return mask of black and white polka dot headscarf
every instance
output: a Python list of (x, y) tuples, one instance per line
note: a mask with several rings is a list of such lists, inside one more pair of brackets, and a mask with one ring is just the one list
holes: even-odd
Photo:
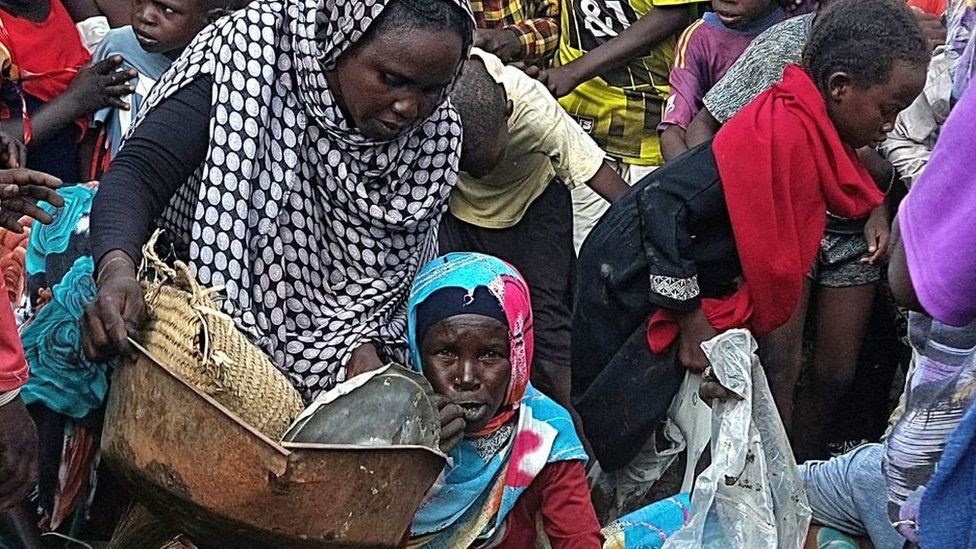
[[(205, 29), (165, 74), (148, 97), (142, 115), (204, 72), (213, 76), (210, 142), (205, 161), (175, 195), (161, 222), (186, 249), (202, 284), (227, 286), (224, 308), (308, 397), (343, 380), (349, 354), (363, 342), (375, 342), (383, 359), (406, 361), (406, 303), (415, 273), (437, 253), (437, 226), (457, 177), (462, 128), (456, 111), (446, 101), (431, 116), (391, 142), (373, 142), (354, 129), (339, 110), (326, 82), (326, 73), (380, 14), (389, 0), (261, 0)], [(467, 0), (443, 0), (453, 2), (468, 12)]]

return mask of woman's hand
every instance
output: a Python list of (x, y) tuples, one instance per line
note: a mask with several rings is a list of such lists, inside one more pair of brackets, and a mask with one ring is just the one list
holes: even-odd
[(118, 70), (124, 59), (120, 56), (116, 55), (108, 58), (98, 63), (80, 69), (66, 92), (72, 100), (72, 104), (76, 112), (81, 116), (86, 116), (94, 113), (103, 108), (115, 108), (128, 110), (130, 105), (121, 99), (133, 93), (135, 88), (127, 82), (139, 74), (134, 70)]
[(476, 29), (474, 39), (474, 46), (482, 49), (495, 55), (500, 58), (502, 62), (508, 63), (517, 60), (521, 57), (523, 48), (518, 35), (514, 31), (507, 29)]
[(86, 356), (93, 361), (104, 362), (127, 354), (132, 351), (127, 338), (136, 336), (146, 319), (146, 305), (142, 288), (136, 277), (134, 263), (125, 252), (117, 250), (108, 253), (100, 261), (97, 279), (98, 291), (95, 300), (86, 306), (82, 320), (83, 346)]
[(354, 350), (347, 364), (346, 377), (347, 380), (364, 373), (382, 368), (384, 364), (379, 357), (375, 346), (371, 343), (364, 343)]
[(44, 201), (56, 207), (64, 206), (64, 199), (55, 190), (61, 186), (61, 181), (54, 177), (43, 173), (21, 168), (6, 170), (0, 170), (0, 227), (19, 234), (25, 231), (19, 220), (24, 216), (28, 216), (44, 224), (50, 224), (54, 218), (35, 204), (39, 200)]
[(882, 264), (887, 262), (889, 258), (890, 242), (890, 221), (887, 206), (884, 203), (873, 210), (864, 228), (864, 235), (868, 243), (868, 252), (866, 256), (862, 257), (860, 261), (865, 264), (871, 265)]
[(36, 484), (37, 472), (38, 437), (36, 427), (22, 400), (19, 396), (11, 402), (0, 407), (0, 513), (21, 502)]
[(448, 454), (460, 442), (463, 437), (466, 426), (463, 409), (445, 396), (438, 394), (434, 394), (432, 400), (437, 407), (439, 412), (440, 426), (440, 446), (442, 453)]
[(678, 350), (678, 362), (687, 369), (695, 373), (701, 373), (710, 365), (701, 347), (701, 343), (714, 337), (719, 334), (711, 325), (700, 308), (691, 312), (678, 314), (677, 319), (679, 325)]

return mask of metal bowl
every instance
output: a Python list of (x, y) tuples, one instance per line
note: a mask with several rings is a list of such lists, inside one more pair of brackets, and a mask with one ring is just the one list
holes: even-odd
[(199, 547), (274, 547), (278, 548), (369, 547), (396, 547), (402, 540), (423, 497), (445, 465), (445, 455), (424, 446), (365, 446), (299, 443), (276, 443), (247, 425), (213, 399), (191, 386), (142, 350), (134, 361), (114, 370), (102, 441), (102, 456), (110, 467), (154, 515), (184, 531)]

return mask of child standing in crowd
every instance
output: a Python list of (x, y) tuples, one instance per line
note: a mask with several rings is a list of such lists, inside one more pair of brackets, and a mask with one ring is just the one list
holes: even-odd
[[(617, 170), (628, 184), (633, 184), (663, 162), (656, 128), (660, 124), (663, 106), (668, 94), (668, 77), (673, 60), (677, 36), (688, 24), (696, 0), (569, 0), (562, 11), (560, 40), (554, 68), (538, 75), (568, 112), (608, 154)], [(574, 244), (578, 250), (588, 232), (606, 210), (608, 204), (598, 195), (583, 186), (573, 191), (574, 221)]]
[(86, 127), (85, 117), (104, 107), (129, 108), (122, 98), (130, 94), (134, 88), (126, 82), (135, 72), (117, 71), (123, 59), (117, 55), (89, 67), (90, 55), (83, 45), (73, 22), (59, 0), (31, 0), (27, 2), (0, 2), (0, 53), (4, 67), (0, 92), (2, 107), (0, 129), (10, 135), (20, 138), (28, 148), (28, 166), (70, 181), (78, 180), (81, 174), (77, 145)]
[(566, 408), (570, 408), (570, 384), (569, 363), (572, 279), (575, 254), (572, 243), (573, 222), (570, 189), (585, 184), (608, 201), (616, 200), (628, 187), (606, 161), (604, 153), (568, 115), (541, 84), (516, 68), (504, 66), (496, 56), (475, 50), (451, 96), (461, 116), (463, 129), (460, 181), (452, 193), (449, 212), (443, 217), (439, 236), (441, 253), (452, 251), (479, 252), (499, 257), (515, 266), (532, 287), (536, 337), (534, 373), (536, 386)]
[(927, 44), (908, 8), (895, 0), (838, 0), (823, 14), (807, 45), (803, 67), (788, 66), (781, 82), (746, 107), (710, 141), (695, 148), (649, 177), (617, 201), (595, 228), (580, 255), (572, 338), (573, 396), (587, 436), (603, 469), (625, 480), (629, 462), (653, 445), (652, 432), (667, 410), (683, 376), (675, 368), (676, 362), (693, 371), (703, 371), (708, 364), (699, 344), (728, 328), (748, 326), (761, 335), (786, 324), (801, 302), (805, 277), (817, 254), (824, 231), (827, 210), (852, 218), (865, 216), (884, 199), (854, 150), (882, 139), (898, 112), (911, 104), (923, 87), (929, 55)]
[[(889, 206), (882, 203), (863, 219), (847, 219), (828, 214), (827, 232), (823, 237), (817, 259), (804, 286), (803, 296), (789, 323), (766, 337), (761, 346), (762, 357), (781, 416), (789, 432), (797, 459), (825, 458), (826, 448), (824, 433), (841, 399), (853, 383), (860, 349), (868, 328), (882, 265), (887, 255), (890, 219)], [(816, 12), (785, 21), (759, 36), (725, 75), (704, 97), (704, 107), (689, 127), (685, 141), (691, 147), (709, 138), (720, 125), (728, 121), (760, 93), (779, 81), (786, 66), (799, 61), (814, 25)], [(803, 360), (802, 349), (808, 308), (812, 301), (817, 310), (817, 316), (811, 382), (801, 393), (794, 395)], [(881, 160), (872, 148), (878, 143), (871, 143), (859, 152), (882, 189), (889, 190), (897, 175), (889, 164)], [(819, 2), (821, 12), (835, 0)], [(865, 41), (865, 48), (874, 48), (879, 41)], [(884, 128), (880, 139), (893, 128)]]
[(712, 0), (713, 11), (706, 13), (702, 19), (692, 24), (679, 38), (673, 67), (669, 78), (670, 94), (659, 129), (662, 154), (666, 161), (674, 158), (688, 149), (684, 133), (702, 106), (702, 97), (720, 79), (756, 36), (785, 18), (784, 11), (772, 0)]
[(529, 64), (537, 65), (550, 62), (558, 44), (559, 32), (558, 20), (560, 9), (559, 0), (471, 0), (470, 5), (475, 18), (477, 28), (473, 45), (499, 57), (505, 63), (520, 61)]
[(123, 67), (137, 72), (137, 77), (130, 82), (134, 90), (129, 103), (130, 109), (105, 108), (99, 111), (94, 118), (101, 130), (92, 161), (92, 171), (89, 179), (98, 179), (118, 150), (122, 139), (127, 133), (133, 117), (157, 80), (196, 35), (210, 22), (229, 11), (228, 0), (168, 0), (161, 2), (150, 0), (132, 0), (131, 24), (108, 32), (93, 56), (95, 62), (121, 55), (124, 60)]

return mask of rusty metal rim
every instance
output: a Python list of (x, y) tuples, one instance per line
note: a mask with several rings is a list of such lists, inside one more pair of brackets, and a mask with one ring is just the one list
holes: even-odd
[[(388, 445), (366, 446), (335, 444), (298, 443), (274, 441), (242, 420), (234, 413), (213, 398), (192, 385), (154, 356), (145, 348), (133, 339), (129, 338), (130, 343), (156, 366), (188, 388), (194, 394), (219, 410), (249, 432), (273, 448), (283, 456), (287, 457), (293, 454), (292, 450), (347, 450), (360, 448), (375, 451), (401, 451), (405, 449), (411, 449), (424, 450), (446, 460), (448, 456), (441, 451), (420, 445)], [(125, 367), (131, 367), (131, 363)]]
[[(127, 339), (137, 350), (143, 354), (155, 365), (185, 386), (194, 394), (219, 410), (249, 432), (264, 442), (274, 447), (275, 450), (286, 457), (293, 453), (281, 446), (278, 442), (271, 439), (247, 423), (243, 421), (233, 412), (208, 395), (189, 383), (182, 377), (168, 367), (161, 361), (154, 356), (145, 348), (131, 338)], [(131, 367), (131, 364), (125, 367)]]

